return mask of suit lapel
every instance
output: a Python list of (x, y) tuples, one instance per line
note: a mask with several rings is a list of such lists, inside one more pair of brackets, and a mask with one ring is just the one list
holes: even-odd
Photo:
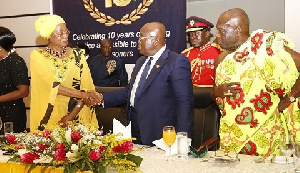
[(142, 56), (140, 61), (137, 62), (132, 73), (130, 83), (131, 88), (132, 88), (134, 83), (136, 79), (136, 77), (141, 68), (147, 57), (143, 56)]
[(156, 62), (156, 63), (151, 70), (143, 88), (142, 93), (146, 90), (145, 89), (149, 87), (149, 86), (158, 74), (162, 68), (165, 64), (166, 62), (167, 57), (168, 59), (168, 54), (170, 50), (168, 49), (166, 49), (159, 58)]

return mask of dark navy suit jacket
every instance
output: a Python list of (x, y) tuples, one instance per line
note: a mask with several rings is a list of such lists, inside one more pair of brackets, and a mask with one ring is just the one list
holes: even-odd
[[(193, 117), (193, 104), (194, 104), (192, 83), (191, 78), (191, 73), (190, 62), (185, 56), (166, 49), (153, 67), (147, 79), (139, 99), (135, 106), (137, 109), (138, 122), (142, 144), (151, 145), (153, 141), (162, 138), (162, 131), (164, 126), (169, 125), (174, 125), (177, 132), (182, 131), (188, 132), (190, 137), (192, 135)], [(116, 91), (108, 93), (103, 93), (105, 108), (117, 106), (126, 102), (130, 105), (130, 94), (137, 74), (145, 61), (146, 57), (142, 56), (137, 61), (132, 73), (130, 83), (126, 88)]]

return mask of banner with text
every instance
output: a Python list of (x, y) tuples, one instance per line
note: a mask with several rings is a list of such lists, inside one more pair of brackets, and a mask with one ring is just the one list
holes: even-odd
[(139, 36), (139, 29), (146, 23), (156, 21), (163, 23), (167, 30), (166, 35), (167, 47), (179, 53), (186, 48), (185, 22), (186, 14), (186, 0), (53, 0), (53, 13), (61, 16), (65, 19), (68, 28), (71, 32), (69, 40), (72, 45), (76, 45), (78, 43), (85, 43), (91, 50), (90, 56), (92, 57), (100, 53), (100, 40), (108, 38), (113, 40), (113, 55), (122, 58), (126, 64), (134, 64), (137, 59), (140, 55), (138, 51), (137, 44)]

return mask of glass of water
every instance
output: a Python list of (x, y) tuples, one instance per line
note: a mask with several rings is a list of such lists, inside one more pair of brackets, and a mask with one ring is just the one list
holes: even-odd
[(179, 158), (180, 158), (184, 159), (188, 157), (188, 136), (187, 132), (177, 132), (178, 146), (178, 150)]
[(7, 135), (14, 133), (13, 132), (13, 122), (5, 122), (4, 125), (4, 134)]

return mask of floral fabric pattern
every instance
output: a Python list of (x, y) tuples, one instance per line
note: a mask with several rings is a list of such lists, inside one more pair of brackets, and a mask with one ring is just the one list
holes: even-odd
[(216, 85), (232, 82), (240, 82), (242, 91), (234, 96), (222, 97), (217, 98), (217, 103), (219, 106), (222, 116), (220, 122), (220, 129), (221, 149), (229, 151), (231, 150), (248, 154), (260, 155), (264, 157), (279, 154), (278, 145), (279, 136), (289, 133), (300, 139), (300, 126), (299, 119), (294, 115), (299, 114), (298, 100), (282, 113), (278, 112), (277, 106), (280, 100), (279, 96), (285, 96), (291, 89), (299, 75), (298, 71), (291, 55), (284, 50), (284, 46), (292, 48), (293, 44), (283, 33), (262, 30), (258, 30), (253, 32), (247, 41), (243, 44), (234, 52), (226, 56), (224, 60), (219, 64), (216, 70)]

